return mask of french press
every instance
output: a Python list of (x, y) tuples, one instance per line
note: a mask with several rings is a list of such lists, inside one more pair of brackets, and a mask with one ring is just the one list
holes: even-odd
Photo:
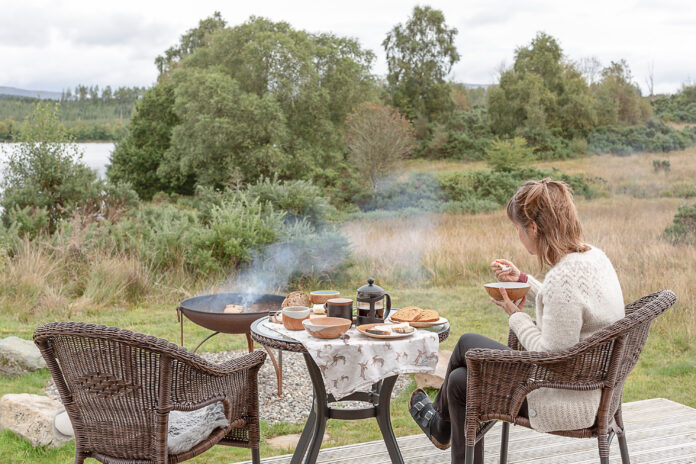
[(391, 300), (390, 295), (386, 293), (384, 289), (374, 284), (374, 279), (370, 278), (367, 280), (368, 284), (361, 287), (357, 290), (356, 303), (357, 301), (357, 319), (358, 325), (372, 323), (382, 323), (389, 313), (391, 309)]

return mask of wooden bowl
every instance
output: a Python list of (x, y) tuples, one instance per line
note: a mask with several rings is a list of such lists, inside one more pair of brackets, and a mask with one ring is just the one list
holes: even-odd
[(296, 331), (303, 330), (303, 321), (309, 318), (311, 312), (310, 308), (301, 306), (290, 306), (292, 307), (287, 307), (282, 310), (283, 317), (282, 318), (283, 324), (286, 329)]
[(324, 304), (330, 299), (336, 298), (340, 297), (340, 293), (338, 291), (330, 290), (323, 290), (319, 291), (314, 291), (310, 293), (310, 299), (313, 304)]
[(500, 286), (501, 287), (505, 288), (509, 298), (513, 301), (523, 298), (529, 290), (530, 286), (528, 283), (516, 282), (497, 282), (485, 284), (484, 286), (489, 295), (496, 300), (503, 300), (502, 296), (499, 291)]
[(306, 331), (313, 336), (318, 338), (329, 339), (337, 338), (343, 335), (351, 326), (351, 321), (343, 318), (333, 317), (322, 317), (320, 318), (309, 319), (302, 322)]

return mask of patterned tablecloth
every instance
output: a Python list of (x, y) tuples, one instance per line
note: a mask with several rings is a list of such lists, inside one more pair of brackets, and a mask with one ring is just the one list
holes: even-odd
[(340, 339), (320, 339), (312, 336), (305, 331), (289, 331), (280, 324), (264, 321), (265, 326), (277, 332), (301, 342), (322, 372), (327, 390), (338, 400), (354, 392), (369, 390), (370, 386), (382, 379), (396, 374), (430, 372), (434, 371), (438, 360), (439, 341), (436, 333), (425, 330), (418, 330), (411, 336), (389, 340), (372, 338), (364, 335), (353, 327)]

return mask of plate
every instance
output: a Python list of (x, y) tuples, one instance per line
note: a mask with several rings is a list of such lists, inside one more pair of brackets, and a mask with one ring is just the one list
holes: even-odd
[[(409, 322), (409, 323), (412, 327), (419, 328), (424, 328), (431, 327), (444, 324), (448, 322), (448, 320), (441, 316), (440, 317), (437, 321), (425, 322)], [(388, 317), (387, 322), (392, 323), (396, 323), (396, 321), (392, 321), (390, 317), (389, 319)]]
[(356, 327), (358, 331), (365, 335), (369, 337), (381, 339), (394, 339), (407, 337), (412, 335), (417, 332), (415, 331), (408, 333), (396, 333), (392, 332), (391, 335), (381, 335), (369, 333), (365, 330), (375, 327), (373, 326), (387, 325), (391, 325), (393, 324), (376, 323), (371, 324), (366, 324), (360, 325)]

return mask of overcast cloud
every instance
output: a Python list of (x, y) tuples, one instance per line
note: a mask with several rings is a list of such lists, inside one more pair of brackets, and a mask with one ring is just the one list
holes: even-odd
[(629, 62), (636, 82), (644, 88), (649, 69), (654, 66), (655, 92), (674, 92), (685, 82), (693, 83), (696, 78), (696, 0), (592, 0), (582, 1), (538, 0), (440, 1), (422, 2), (400, 1), (347, 1), (269, 0), (218, 2), (203, 0), (184, 3), (155, 0), (104, 2), (73, 0), (68, 1), (0, 0), (0, 85), (39, 90), (59, 91), (76, 85), (149, 86), (156, 80), (155, 57), (177, 41), (180, 35), (217, 9), (231, 25), (242, 23), (252, 15), (287, 21), (297, 28), (354, 37), (377, 55), (374, 71), (382, 75), (387, 72), (381, 41), (395, 24), (406, 21), (415, 4), (425, 4), (443, 10), (448, 24), (458, 29), (457, 44), (462, 59), (453, 68), (452, 78), (460, 82), (487, 84), (493, 82), (502, 63), (511, 64), (515, 48), (528, 43), (538, 30), (556, 36), (569, 59), (597, 56), (604, 65), (624, 57)]

